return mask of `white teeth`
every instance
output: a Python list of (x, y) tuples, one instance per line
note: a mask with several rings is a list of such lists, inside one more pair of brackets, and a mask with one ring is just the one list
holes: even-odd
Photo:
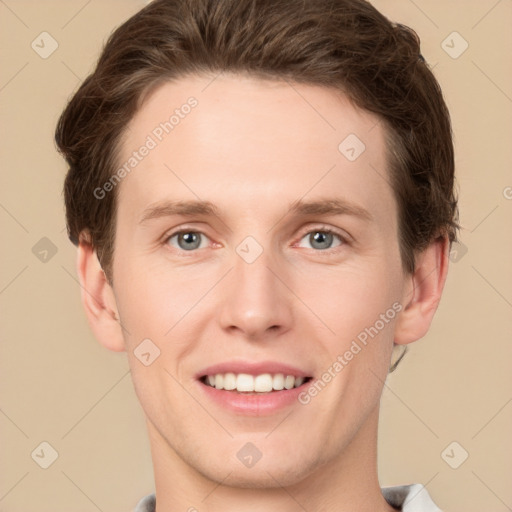
[(269, 374), (263, 374), (257, 376), (254, 380), (254, 390), (257, 392), (268, 392), (272, 391), (273, 387), (273, 377)]
[(254, 391), (254, 380), (253, 376), (246, 374), (238, 374), (236, 380), (236, 387), (237, 391), (252, 392)]
[(274, 390), (279, 391), (284, 389), (288, 390), (302, 385), (305, 381), (305, 377), (296, 377), (292, 375), (285, 375), (281, 373), (275, 374), (266, 373), (255, 376), (247, 374), (242, 374), (227, 373), (223, 374), (208, 375), (205, 380), (205, 383), (217, 389), (231, 391), (235, 390), (239, 392), (247, 392), (268, 393)]
[(282, 374), (275, 374), (273, 378), (273, 389), (276, 390), (280, 390), (284, 389), (284, 375)]
[(234, 390), (236, 387), (236, 375), (233, 373), (226, 373), (224, 376), (224, 389), (227, 390)]
[(217, 374), (215, 377), (215, 387), (218, 389), (224, 389), (223, 385), (224, 383), (224, 375), (222, 374)]
[(288, 375), (285, 380), (284, 385), (285, 388), (288, 389), (292, 389), (294, 385), (295, 379), (293, 376), (289, 375)]

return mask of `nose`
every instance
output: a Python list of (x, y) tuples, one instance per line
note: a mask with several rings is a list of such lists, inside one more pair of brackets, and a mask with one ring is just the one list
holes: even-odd
[(252, 341), (259, 341), (277, 336), (285, 332), (291, 328), (293, 317), (292, 302), (293, 294), (287, 286), (287, 273), (283, 264), (279, 264), (270, 254), (268, 250), (263, 250), (256, 260), (250, 263), (236, 253), (234, 255), (234, 267), (228, 276), (229, 284), (224, 289), (219, 314), (219, 320), (223, 329), (241, 335)]

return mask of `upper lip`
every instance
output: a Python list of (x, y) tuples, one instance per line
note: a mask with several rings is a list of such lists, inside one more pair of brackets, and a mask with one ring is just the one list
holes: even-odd
[(291, 365), (275, 361), (259, 361), (261, 362), (250, 361), (232, 360), (212, 365), (200, 371), (196, 374), (196, 378), (201, 379), (203, 376), (230, 373), (241, 374), (241, 373), (255, 376), (267, 373), (274, 374), (281, 373), (285, 375), (292, 375), (298, 377), (312, 377), (311, 373), (300, 369)]

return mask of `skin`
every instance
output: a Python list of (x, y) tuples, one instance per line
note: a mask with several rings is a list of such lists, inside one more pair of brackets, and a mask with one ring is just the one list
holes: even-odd
[[(92, 330), (100, 343), (111, 350), (127, 352), (135, 389), (145, 413), (153, 458), (158, 512), (196, 508), (202, 511), (384, 511), (394, 510), (381, 496), (376, 467), (379, 402), (389, 367), (393, 345), (413, 342), (426, 334), (441, 296), (448, 267), (448, 241), (442, 237), (417, 256), (415, 273), (405, 274), (399, 254), (396, 200), (386, 178), (385, 131), (374, 115), (355, 108), (341, 93), (318, 86), (264, 80), (226, 73), (215, 78), (192, 76), (156, 88), (132, 120), (123, 143), (120, 160), (124, 162), (162, 120), (193, 95), (199, 103), (119, 185), (112, 287), (106, 280), (93, 248), (83, 240), (78, 249), (78, 271), (83, 288), (82, 298)], [(237, 415), (206, 399), (194, 374), (212, 364), (235, 359), (254, 361), (273, 360), (297, 366), (319, 379), (360, 333), (398, 302), (403, 308), (307, 405), (296, 403), (276, 413), (262, 416)], [(219, 207), (220, 215), (166, 216), (139, 223), (147, 208), (163, 200), (209, 200)], [(368, 211), (370, 221), (351, 214), (295, 216), (289, 213), (289, 204), (298, 200), (341, 199)], [(337, 148), (351, 132), (364, 142), (366, 150), (352, 163)], [(134, 356), (135, 348), (147, 337), (160, 349), (160, 356), (147, 367)], [(251, 265), (235, 252), (246, 236), (252, 236), (264, 251)], [(249, 469), (235, 455), (249, 441), (261, 451), (263, 457)], [(181, 229), (202, 234), (200, 247), (191, 251), (172, 234)], [(326, 227), (339, 233), (324, 250), (311, 237)]]

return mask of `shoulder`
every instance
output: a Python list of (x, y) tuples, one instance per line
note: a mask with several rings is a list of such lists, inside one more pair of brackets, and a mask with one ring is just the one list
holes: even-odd
[(156, 497), (154, 492), (142, 498), (137, 504), (133, 512), (155, 512), (156, 504)]
[(391, 487), (385, 487), (381, 489), (384, 497), (389, 504), (397, 508), (403, 512), (442, 512), (432, 500), (426, 488), (420, 484), (410, 484), (412, 485), (407, 485)]

